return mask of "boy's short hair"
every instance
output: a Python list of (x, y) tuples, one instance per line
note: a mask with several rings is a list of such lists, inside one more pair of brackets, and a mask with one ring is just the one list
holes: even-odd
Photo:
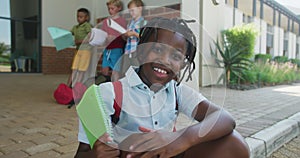
[(168, 30), (172, 32), (176, 32), (182, 35), (185, 39), (187, 43), (187, 47), (186, 58), (190, 63), (194, 62), (194, 59), (196, 51), (196, 45), (197, 45), (195, 36), (191, 29), (188, 27), (187, 22), (194, 22), (194, 20), (186, 20), (178, 18), (170, 18), (172, 19), (167, 18), (159, 17), (155, 17), (148, 21), (146, 25), (142, 27), (139, 36), (140, 36), (140, 40), (138, 44), (139, 45), (145, 43), (147, 43), (150, 37), (151, 36), (155, 36), (153, 37), (157, 38), (157, 30), (160, 29)]
[(144, 5), (143, 1), (141, 0), (132, 0), (128, 3), (127, 7), (130, 8), (128, 7), (132, 4), (134, 4), (138, 7), (143, 7)]
[(76, 11), (78, 12), (82, 12), (86, 14), (88, 16), (90, 16), (89, 10), (85, 8), (80, 8)]
[(123, 5), (121, 0), (109, 0), (106, 4), (107, 6), (112, 4), (113, 5), (117, 7), (121, 7), (122, 9)]

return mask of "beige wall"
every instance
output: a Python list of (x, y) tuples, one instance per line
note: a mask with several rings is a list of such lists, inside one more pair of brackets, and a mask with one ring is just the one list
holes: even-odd
[(274, 28), (274, 34), (273, 39), (274, 37), (273, 44), (273, 50), (274, 48), (273, 53), (274, 56), (279, 56), (279, 52), (278, 49), (279, 51), (279, 46), (278, 41), (279, 35), (278, 31), (279, 33), (279, 28), (276, 26), (272, 27)]
[[(258, 38), (256, 38), (256, 43), (254, 49), (255, 54), (261, 53), (260, 50), (260, 38), (259, 38), (261, 33), (259, 32)], [(255, 17), (253, 22), (254, 24), (258, 29), (259, 31), (260, 29), (260, 22), (261, 20), (260, 19)]]
[(284, 35), (284, 31), (283, 29), (276, 26), (274, 28), (274, 56), (282, 56), (283, 54), (283, 49)]
[(235, 23), (233, 24), (238, 25), (244, 24), (243, 23), (243, 12), (237, 9), (235, 9)]
[(293, 33), (289, 32), (288, 35), (289, 42), (288, 45), (288, 58), (290, 59), (294, 59), (296, 56), (296, 35)]
[(233, 9), (225, 6), (224, 1), (220, 1), (220, 4), (216, 6), (211, 3), (213, 2), (209, 1), (204, 1), (203, 4), (203, 28), (201, 46), (202, 46), (200, 51), (201, 51), (202, 56), (201, 61), (202, 72), (200, 72), (202, 77), (201, 76), (202, 81), (201, 86), (205, 86), (215, 84), (217, 84), (218, 79), (224, 70), (218, 68), (212, 67), (215, 66), (214, 59), (210, 54), (210, 45), (213, 49), (214, 47), (214, 42), (219, 36), (220, 38), (220, 31), (224, 29), (225, 25), (227, 28), (231, 27), (233, 23), (232, 19), (233, 13)]
[(267, 37), (267, 23), (265, 21), (261, 20), (260, 25), (260, 37), (259, 35), (260, 39), (260, 43), (261, 47), (260, 48), (260, 52), (258, 53), (262, 53), (265, 54), (266, 53)]
[(51, 26), (60, 27), (64, 29), (70, 30), (71, 29), (73, 25), (77, 24), (76, 16), (76, 12), (78, 8), (84, 7), (90, 10), (91, 10), (92, 2), (93, 1), (75, 0), (64, 1), (58, 0), (43, 0), (42, 3), (42, 46), (54, 46), (53, 42), (47, 30), (47, 28)]
[[(201, 6), (202, 1), (188, 0), (182, 0), (181, 13), (181, 17), (187, 19), (194, 19), (197, 21), (194, 23), (190, 23), (188, 24), (194, 33), (196, 37), (197, 43), (197, 54), (194, 60), (196, 65), (196, 69), (193, 74), (193, 81), (185, 82), (185, 84), (190, 85), (188, 86), (195, 88), (193, 89), (199, 90), (199, 81), (200, 71), (199, 58), (200, 46), (199, 48), (200, 36), (201, 28), (200, 28), (202, 21), (201, 23), (200, 15), (202, 11)], [(189, 5), (192, 4), (194, 5)]]
[[(300, 37), (298, 35), (297, 40), (298, 45), (299, 43), (298, 52), (300, 53)], [(296, 57), (298, 59), (300, 59), (300, 55), (299, 53)]]
[(233, 27), (233, 24), (238, 25), (243, 24), (243, 14), (240, 10), (236, 9), (229, 5), (226, 5), (224, 0), (222, 0), (219, 5), (215, 6), (210, 2), (212, 1), (207, 1), (203, 2), (203, 26), (205, 31), (202, 36), (203, 40), (201, 44), (203, 45), (201, 50), (203, 55), (202, 62), (202, 76), (202, 81), (201, 86), (205, 86), (209, 85), (216, 84), (220, 76), (224, 70), (207, 66), (208, 65), (216, 65), (213, 59), (210, 54), (210, 46), (215, 46), (212, 44), (214, 40), (215, 41), (220, 34), (222, 30), (227, 29)]
[[(109, 13), (108, 13), (106, 4), (107, 0), (93, 0), (95, 5), (94, 4), (94, 8), (95, 8), (93, 12), (95, 16), (95, 18), (100, 18), (104, 17), (109, 16)], [(143, 0), (145, 6), (165, 6), (175, 4), (181, 3), (181, 0), (148, 0)], [(123, 11), (126, 11), (128, 9), (127, 6), (127, 5), (130, 0), (122, 0), (123, 4)]]

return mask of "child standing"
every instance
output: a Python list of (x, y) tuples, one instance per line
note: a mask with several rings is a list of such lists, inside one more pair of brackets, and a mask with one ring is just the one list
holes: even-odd
[(122, 61), (121, 73), (121, 77), (125, 71), (126, 73), (126, 71), (130, 65), (134, 65), (133, 61), (135, 60), (130, 58), (132, 58), (132, 52), (133, 54), (136, 50), (137, 44), (138, 43), (140, 30), (146, 23), (147, 22), (142, 15), (143, 8), (144, 4), (142, 0), (131, 0), (128, 4), (127, 6), (129, 10), (129, 12), (132, 18), (130, 22), (127, 26), (127, 30), (128, 30), (124, 35), (123, 33), (123, 38), (127, 41), (125, 47), (124, 54)]
[(132, 18), (127, 28), (128, 31), (123, 35), (127, 38), (127, 41), (125, 49), (125, 54), (128, 54), (130, 58), (131, 57), (131, 53), (135, 52), (137, 46), (139, 35), (140, 30), (143, 26), (145, 22), (144, 18), (142, 15), (143, 6), (144, 6), (143, 2), (140, 0), (132, 0), (128, 3), (128, 7), (131, 17), (132, 15)]
[(91, 51), (90, 53), (91, 46), (86, 42), (84, 40), (87, 36), (91, 30), (92, 26), (89, 22), (90, 15), (88, 9), (84, 8), (81, 8), (77, 10), (77, 20), (78, 24), (74, 26), (73, 27), (71, 31), (71, 32), (74, 36), (76, 48), (76, 53), (73, 59), (72, 68), (72, 74), (69, 78), (67, 83), (70, 87), (74, 86), (76, 82), (82, 82), (83, 77), (84, 73), (88, 68), (91, 56)]
[[(102, 75), (111, 77), (110, 71), (112, 70), (112, 74), (116, 74), (114, 70), (115, 69), (115, 65), (119, 59), (123, 54), (124, 47), (126, 42), (123, 40), (121, 34), (117, 31), (111, 28), (107, 25), (109, 19), (112, 19), (125, 29), (126, 25), (126, 20), (118, 14), (122, 9), (122, 2), (119, 0), (110, 0), (106, 3), (107, 5), (108, 11), (110, 15), (110, 17), (109, 17), (103, 21), (102, 30), (106, 31), (108, 33), (108, 37), (106, 41), (107, 45), (108, 45), (105, 49), (103, 53), (102, 62)], [(114, 75), (112, 75), (116, 77), (118, 76)]]
[[(140, 67), (130, 67), (126, 73), (125, 77), (119, 80), (122, 86), (123, 95), (119, 120), (115, 125), (114, 140), (107, 134), (101, 135), (91, 150), (85, 133), (81, 124), (79, 124), (79, 130), (78, 139), (80, 143), (75, 157), (95, 157), (100, 158), (104, 157), (109, 158), (117, 157), (136, 158), (142, 157), (147, 158), (161, 157), (162, 158), (176, 157), (191, 158), (197, 157), (208, 158), (249, 158), (249, 150), (241, 135), (234, 131), (235, 123), (230, 114), (208, 100), (198, 92), (183, 84), (179, 84), (187, 72), (189, 79), (195, 67), (194, 58), (196, 54), (196, 42), (194, 34), (188, 27), (184, 20), (178, 19), (152, 18), (140, 33), (140, 40), (137, 49), (137, 58), (140, 63)], [(114, 115), (115, 113), (113, 106), (116, 95), (113, 86), (111, 82), (100, 84), (98, 89), (102, 95), (103, 100), (107, 108), (108, 115)], [(180, 130), (174, 132), (174, 125), (178, 112), (182, 113), (198, 122)], [(179, 76), (181, 70), (184, 70), (183, 76)], [(178, 77), (178, 81), (172, 80), (176, 76)]]

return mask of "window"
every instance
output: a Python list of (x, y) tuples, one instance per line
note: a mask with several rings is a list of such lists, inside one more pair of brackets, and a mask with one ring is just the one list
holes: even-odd
[(251, 16), (244, 14), (243, 15), (243, 22), (246, 23), (252, 23), (254, 20), (255, 19)]
[(273, 47), (274, 41), (274, 28), (273, 26), (268, 24), (267, 27), (267, 41), (266, 45), (267, 49), (266, 48), (267, 52), (265, 53), (273, 55), (274, 54), (273, 49), (274, 45)]
[(40, 67), (39, 65), (40, 61), (39, 56), (41, 39), (40, 36), (40, 28), (41, 24), (40, 11), (40, 0), (28, 0), (24, 1), (14, 0), (1, 0), (0, 11), (0, 27), (3, 33), (1, 33), (0, 38), (0, 43), (4, 43), (7, 49), (6, 49), (5, 53), (0, 54), (4, 58), (3, 62), (0, 62), (1, 67), (4, 67), (4, 69), (0, 69), (0, 72), (40, 72)]
[(296, 58), (299, 59), (300, 59), (300, 53), (299, 50), (300, 52), (299, 48), (300, 50), (299, 45), (300, 45), (298, 41), (296, 44)]
[(289, 43), (288, 38), (288, 32), (285, 32), (284, 35), (284, 39), (283, 52), (283, 56), (287, 56), (288, 58), (288, 41)]

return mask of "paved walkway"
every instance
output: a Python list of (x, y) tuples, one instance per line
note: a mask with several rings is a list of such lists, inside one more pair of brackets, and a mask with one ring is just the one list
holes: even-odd
[[(77, 118), (75, 108), (67, 109), (67, 107), (56, 103), (53, 97), (53, 92), (59, 83), (68, 81), (66, 75), (17, 74), (0, 74), (0, 109), (0, 158), (21, 158), (25, 157), (40, 158), (50, 158), (57, 157), (68, 158), (73, 157), (77, 147)], [(300, 84), (295, 84), (291, 85), (286, 85), (262, 88), (254, 90), (244, 91), (239, 91), (215, 87), (208, 87), (200, 89), (206, 97), (221, 105), (231, 113), (236, 120), (237, 124), (237, 130), (245, 137), (252, 138), (253, 135), (278, 122), (287, 118), (300, 111)], [(178, 124), (182, 124), (186, 121), (181, 120)]]
[(271, 155), (269, 158), (299, 158), (300, 156), (300, 134), (299, 136), (295, 138), (291, 141), (285, 145), (283, 146)]

